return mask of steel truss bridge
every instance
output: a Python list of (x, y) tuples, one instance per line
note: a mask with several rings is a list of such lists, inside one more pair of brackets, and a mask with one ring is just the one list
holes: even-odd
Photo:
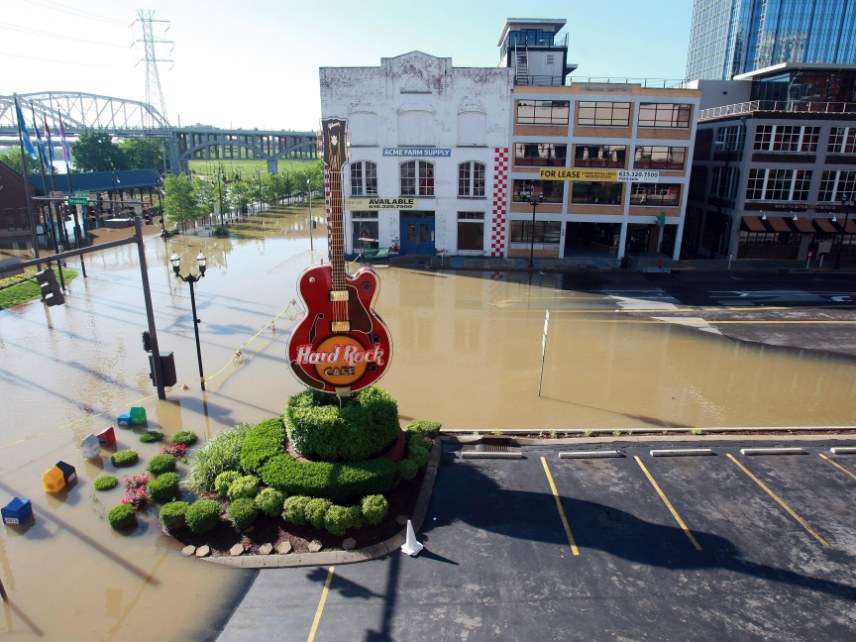
[[(187, 170), (189, 159), (217, 160), (254, 159), (267, 161), (270, 171), (276, 171), (277, 160), (317, 158), (316, 133), (311, 131), (224, 129), (200, 125), (186, 126), (173, 126), (150, 104), (136, 100), (79, 92), (39, 92), (18, 95), (27, 126), (32, 130), (34, 114), (37, 125), (43, 131), (45, 119), (54, 136), (54, 144), (58, 143), (59, 123), (63, 123), (67, 139), (72, 142), (84, 132), (92, 130), (103, 130), (119, 138), (156, 138), (164, 141), (167, 152), (168, 170), (176, 173)], [(16, 146), (18, 133), (13, 96), (0, 96), (0, 147)]]

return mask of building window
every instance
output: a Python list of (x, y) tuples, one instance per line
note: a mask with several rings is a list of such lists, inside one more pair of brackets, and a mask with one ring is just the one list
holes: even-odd
[(620, 205), (622, 201), (622, 183), (593, 182), (573, 181), (572, 188), (571, 203), (578, 204), (613, 205)]
[(608, 126), (629, 127), (629, 122), (631, 105), (629, 102), (583, 101), (579, 101), (576, 124), (583, 126)]
[(842, 128), (831, 128), (827, 148), (827, 152), (841, 154), (852, 154), (856, 153), (856, 127), (846, 127)]
[[(536, 221), (534, 225), (534, 243), (543, 244), (559, 244), (561, 236), (561, 222), (555, 221)], [(510, 239), (512, 243), (533, 243), (532, 233), (533, 227), (531, 221), (524, 221), (512, 220), (510, 224)]]
[(401, 195), (408, 196), (434, 196), (434, 168), (432, 163), (424, 161), (408, 161), (401, 164), (400, 185)]
[(351, 181), (351, 196), (377, 196), (377, 171), (375, 163), (368, 161), (360, 161), (350, 163)]
[(484, 245), (484, 212), (464, 212), (458, 211), (457, 250), (483, 251)]
[(663, 169), (680, 170), (684, 169), (687, 148), (683, 147), (659, 146), (637, 146), (635, 152), (634, 167), (640, 169)]
[(527, 202), (529, 197), (532, 193), (536, 194), (543, 194), (543, 199), (545, 203), (557, 203), (561, 204), (563, 201), (563, 187), (564, 181), (521, 180), (517, 179), (513, 181), (513, 201), (518, 202)]
[(641, 103), (639, 110), (639, 127), (675, 128), (680, 129), (688, 129), (690, 123), (691, 105), (684, 104), (662, 103)]
[(548, 65), (553, 65), (554, 63), (554, 55), (552, 54), (546, 54), (545, 57), (545, 63)]
[(485, 164), (478, 162), (466, 162), (458, 165), (458, 196), (468, 198), (483, 198), (485, 195)]
[(352, 245), (354, 253), (364, 249), (377, 249), (379, 245), (379, 240), (378, 216), (377, 212), (371, 211), (355, 211), (351, 213), (352, 223)]
[(808, 200), (808, 196), (812, 172), (808, 170), (752, 168), (749, 172), (746, 193), (746, 200), (781, 200), (804, 201)]
[(755, 130), (753, 145), (753, 150), (795, 152), (816, 152), (820, 127), (785, 126), (781, 125), (758, 125)]
[(554, 125), (568, 125), (569, 101), (533, 100), (519, 100), (516, 104), (516, 124), (523, 124)]
[(575, 145), (574, 167), (592, 167), (625, 168), (626, 146), (620, 145)]
[(556, 166), (561, 167), (565, 165), (566, 160), (567, 146), (550, 143), (515, 143), (515, 153), (514, 164), (524, 166)]
[(677, 184), (649, 183), (633, 183), (631, 191), (631, 205), (659, 207), (674, 206), (680, 206), (680, 192), (681, 186)]
[(838, 170), (823, 171), (822, 175), (818, 197), (818, 201), (823, 202), (840, 202), (849, 196), (856, 188), (856, 171)]
[(743, 127), (735, 125), (731, 126), (717, 128), (715, 142), (717, 147), (717, 151), (738, 151), (742, 149), (743, 139)]
[(739, 178), (739, 168), (735, 167), (722, 168), (717, 166), (713, 168), (712, 175), (711, 190), (711, 194), (717, 196), (730, 199), (736, 195), (738, 178)]

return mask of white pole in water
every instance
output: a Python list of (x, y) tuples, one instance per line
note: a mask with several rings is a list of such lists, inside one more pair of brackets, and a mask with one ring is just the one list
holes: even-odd
[(542, 338), (541, 363), (540, 371), (538, 397), (541, 397), (543, 379), (546, 351), (549, 329), (549, 310), (545, 310), (545, 316), (543, 333)]

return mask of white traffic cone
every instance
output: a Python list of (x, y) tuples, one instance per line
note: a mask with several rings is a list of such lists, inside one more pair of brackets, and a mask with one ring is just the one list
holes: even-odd
[(412, 556), (418, 555), (424, 547), (417, 539), (411, 521), (408, 519), (406, 530), (406, 540), (400, 549), (406, 554)]

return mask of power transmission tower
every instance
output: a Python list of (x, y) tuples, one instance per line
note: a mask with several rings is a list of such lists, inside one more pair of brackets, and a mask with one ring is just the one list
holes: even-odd
[(173, 51), (175, 43), (173, 40), (167, 40), (160, 38), (155, 38), (154, 31), (155, 23), (166, 24), (163, 34), (168, 31), (171, 24), (170, 20), (156, 19), (154, 10), (137, 10), (137, 18), (131, 25), (140, 24), (142, 38), (135, 40), (132, 46), (139, 43), (143, 44), (144, 56), (136, 63), (145, 62), (146, 83), (145, 94), (145, 101), (149, 104), (155, 104), (151, 101), (155, 95), (159, 103), (155, 105), (168, 123), (168, 116), (157, 63), (161, 62), (174, 64), (174, 60), (169, 58), (159, 58), (157, 50), (158, 45), (170, 45), (170, 55)]

